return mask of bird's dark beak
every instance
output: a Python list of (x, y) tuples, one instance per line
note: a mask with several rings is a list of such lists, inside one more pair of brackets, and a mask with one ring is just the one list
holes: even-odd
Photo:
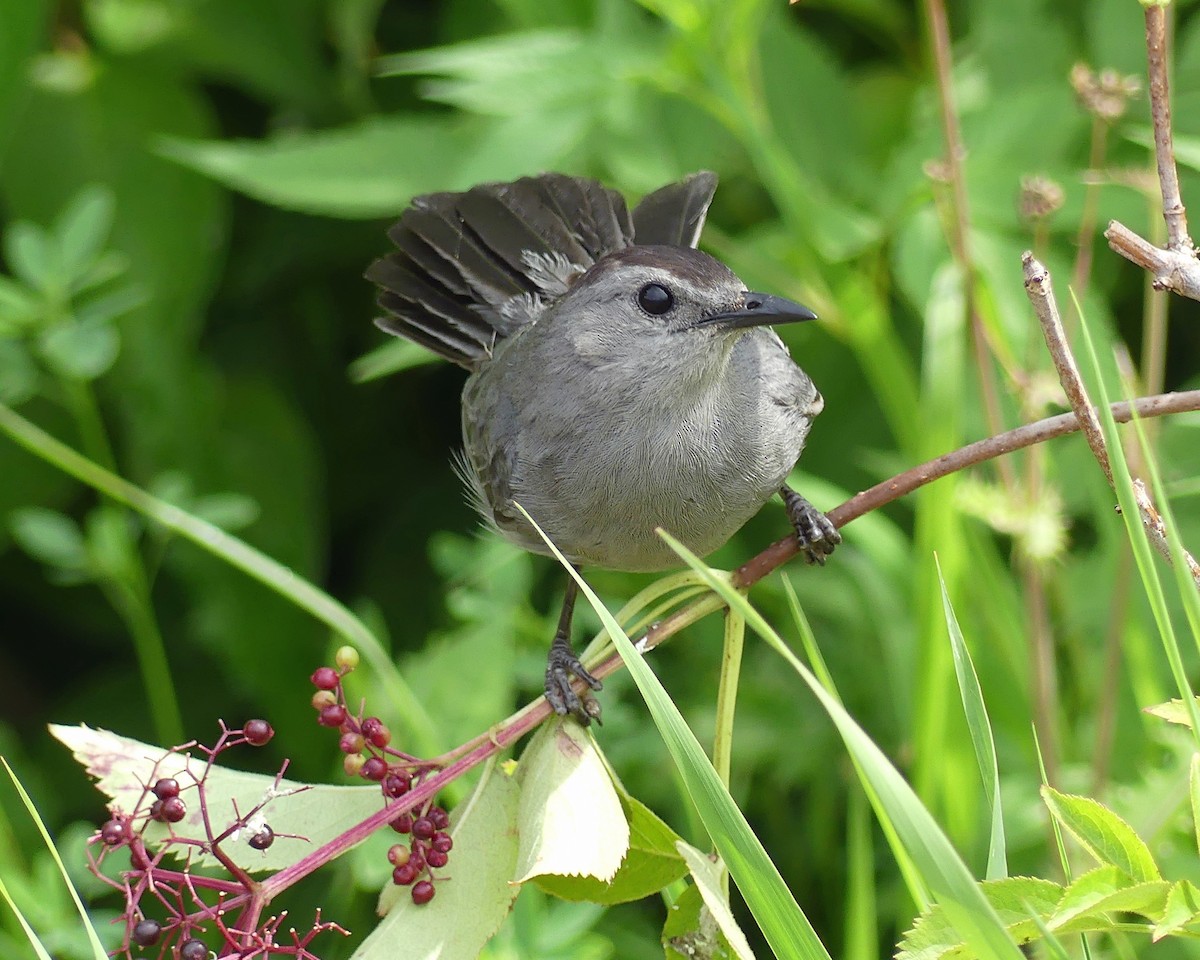
[(810, 309), (785, 298), (754, 292), (746, 291), (743, 295), (743, 308), (716, 314), (704, 318), (694, 324), (692, 328), (707, 328), (714, 327), (727, 330), (759, 326), (789, 323), (816, 319), (817, 315)]

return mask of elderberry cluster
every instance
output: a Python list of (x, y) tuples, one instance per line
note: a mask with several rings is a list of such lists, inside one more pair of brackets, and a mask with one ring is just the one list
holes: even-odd
[(409, 844), (397, 843), (388, 850), (388, 858), (393, 867), (393, 883), (411, 888), (412, 900), (420, 906), (434, 898), (436, 878), (433, 872), (447, 866), (453, 841), (449, 833), (449, 817), (445, 809), (428, 800), (424, 804), (410, 805), (400, 802), (434, 766), (392, 748), (390, 729), (377, 717), (352, 714), (346, 704), (342, 680), (358, 663), (358, 654), (352, 647), (341, 647), (335, 656), (336, 667), (321, 666), (312, 673), (311, 680), (317, 689), (312, 698), (319, 725), (340, 731), (339, 747), (345, 755), (343, 765), (347, 774), (379, 783), (386, 803), (396, 803), (403, 810), (389, 822), (393, 830), (411, 837)]

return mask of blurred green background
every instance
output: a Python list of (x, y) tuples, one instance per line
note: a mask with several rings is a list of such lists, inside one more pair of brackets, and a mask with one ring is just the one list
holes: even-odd
[[(928, 9), (892, 0), (785, 4), (776, 0), (84, 0), (0, 0), (0, 213), (5, 225), (0, 311), (0, 400), (126, 478), (225, 526), (331, 592), (383, 631), (436, 728), (435, 751), (481, 731), (537, 692), (563, 579), (556, 568), (481, 536), (451, 468), (463, 371), (383, 344), (364, 267), (389, 246), (384, 231), (413, 195), (553, 169), (598, 177), (633, 198), (696, 168), (722, 177), (702, 245), (731, 264), (749, 284), (812, 305), (822, 322), (780, 332), (827, 399), (801, 464), (801, 489), (823, 509), (893, 473), (965, 442), (1062, 408), (1021, 283), (1020, 251), (1033, 246), (1056, 274), (1063, 305), (1072, 279), (1090, 323), (1121, 338), (1143, 392), (1197, 385), (1200, 332), (1195, 304), (1146, 305), (1144, 276), (1108, 251), (1098, 233), (1113, 216), (1148, 236), (1161, 229), (1146, 143), (1148, 104), (1124, 79), (1145, 76), (1141, 9), (1135, 0), (949, 2), (953, 93), (962, 126), (965, 210), (957, 204), (946, 158)], [(1030, 727), (1036, 722), (1052, 781), (1105, 799), (1144, 830), (1177, 875), (1200, 877), (1183, 815), (1185, 751), (1138, 708), (1170, 697), (1171, 685), (1107, 490), (1082, 442), (1076, 439), (941, 483), (854, 524), (826, 569), (787, 568), (849, 708), (909, 776), (973, 867), (983, 870), (987, 832), (977, 774), (954, 684), (932, 557), (936, 551), (983, 684), (998, 742), (1013, 872), (1056, 877)], [(156, 742), (212, 737), (218, 721), (267, 716), (279, 734), (258, 767), (270, 772), (286, 756), (297, 779), (341, 778), (335, 739), (312, 723), (307, 676), (338, 644), (324, 626), (218, 559), (166, 537), (0, 436), (0, 745), (77, 865), (81, 839), (103, 817), (101, 800), (44, 724), (85, 722)], [(732, 790), (834, 957), (876, 957), (896, 943), (914, 913), (831, 727), (801, 685), (752, 644), (742, 676)], [(496, 956), (658, 957), (662, 906), (651, 901), (607, 911), (547, 902), (529, 891)], [(692, 841), (704, 844), (637, 696), (621, 676), (606, 685), (601, 743), (628, 787)], [(64, 958), (79, 948), (70, 911), (8, 786), (0, 786), (0, 873)], [(713, 618), (655, 653), (655, 666), (703, 741), (712, 732), (721, 625)], [(360, 935), (369, 931), (382, 858), (359, 855), (316, 877), (289, 906), (301, 917), (315, 904)], [(1183, 160), (1200, 158), (1200, 20), (1192, 3), (1177, 5), (1175, 122)], [(1197, 419), (1157, 424), (1156, 440), (1186, 536), (1200, 532)], [(772, 504), (712, 560), (733, 567), (787, 531), (782, 509)], [(614, 609), (647, 578), (596, 571), (590, 580)], [(752, 595), (781, 627), (787, 622), (777, 579)], [(15, 921), (0, 911), (0, 955), (25, 956)], [(405, 736), (368, 675), (358, 691)], [(968, 263), (953, 255), (958, 221), (966, 222)], [(972, 348), (972, 313), (985, 334), (984, 363)], [(348, 956), (355, 941), (329, 940), (328, 957)], [(1184, 169), (1184, 200), (1198, 198), (1196, 174)]]

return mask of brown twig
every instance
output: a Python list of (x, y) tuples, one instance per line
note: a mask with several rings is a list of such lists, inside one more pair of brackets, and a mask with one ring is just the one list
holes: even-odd
[(1173, 149), (1170, 114), (1168, 65), (1167, 12), (1162, 2), (1145, 2), (1145, 16), (1149, 87), (1157, 169), (1162, 200), (1162, 210), (1167, 229), (1167, 243), (1165, 248), (1156, 247), (1117, 221), (1110, 222), (1104, 234), (1111, 248), (1120, 255), (1152, 273), (1156, 290), (1170, 290), (1188, 298), (1200, 300), (1200, 263), (1188, 231), (1185, 207), (1182, 201)]

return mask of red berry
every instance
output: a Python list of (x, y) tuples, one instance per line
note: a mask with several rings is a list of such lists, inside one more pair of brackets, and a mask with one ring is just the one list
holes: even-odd
[(413, 901), (418, 905), (422, 905), (427, 903), (433, 899), (435, 892), (434, 886), (431, 882), (426, 880), (418, 883), (413, 886), (411, 893)]
[(397, 885), (406, 886), (413, 883), (417, 875), (417, 871), (410, 861), (396, 867), (393, 871), (393, 882)]
[(160, 822), (165, 822), (165, 819), (163, 815), (163, 800), (155, 800), (150, 807), (149, 814), (150, 819)]
[(148, 947), (156, 944), (162, 932), (161, 924), (157, 920), (143, 919), (136, 924), (131, 933), (131, 941), (140, 947)]
[(387, 856), (389, 861), (394, 866), (399, 866), (408, 862), (410, 857), (410, 851), (409, 847), (403, 844), (394, 844), (389, 848)]
[(436, 830), (433, 822), (427, 815), (416, 819), (413, 823), (412, 832), (415, 837), (426, 840), (432, 838)]
[(108, 846), (118, 846), (125, 842), (129, 836), (127, 824), (121, 820), (114, 818), (108, 821), (101, 827), (100, 834), (103, 843)]
[(198, 939), (190, 939), (179, 946), (179, 956), (180, 960), (207, 960), (208, 954), (208, 949), (204, 942)]
[(248, 843), (253, 849), (260, 850), (266, 850), (274, 843), (275, 836), (270, 826), (263, 824), (258, 831), (249, 838)]
[(417, 874), (424, 870), (427, 862), (424, 853), (415, 841), (412, 850), (411, 848), (408, 864), (413, 867)]
[(365, 747), (365, 742), (363, 736), (358, 733), (351, 732), (342, 734), (339, 743), (339, 749), (346, 754), (357, 754), (362, 752)]
[(369, 717), (364, 720), (362, 730), (363, 734), (371, 745), (381, 749), (390, 744), (391, 736), (390, 730), (376, 717)]
[(396, 832), (403, 834), (407, 834), (411, 832), (413, 827), (413, 816), (409, 813), (404, 813), (399, 815), (389, 823)]
[(334, 728), (340, 727), (345, 721), (348, 715), (344, 705), (338, 703), (334, 703), (321, 708), (318, 718), (318, 723), (323, 726)]
[(246, 722), (243, 729), (243, 733), (248, 743), (256, 747), (265, 745), (272, 739), (275, 733), (270, 723), (265, 720), (256, 718)]
[(453, 848), (453, 839), (449, 834), (441, 832), (437, 832), (432, 839), (431, 844), (432, 849), (443, 853), (447, 853)]
[(312, 683), (320, 690), (333, 690), (338, 686), (340, 679), (338, 672), (333, 668), (326, 666), (321, 666), (311, 676)]
[(157, 802), (161, 804), (160, 816), (163, 821), (170, 823), (177, 823), (184, 819), (187, 813), (186, 803), (179, 796), (173, 796)]
[(392, 771), (382, 780), (382, 789), (385, 796), (393, 799), (401, 797), (411, 788), (411, 776), (405, 771)]
[(382, 781), (387, 772), (387, 763), (381, 757), (371, 757), (366, 760), (361, 769), (360, 774), (365, 779), (376, 781)]
[(161, 778), (152, 786), (151, 791), (158, 799), (163, 800), (173, 797), (178, 796), (180, 792), (180, 787), (178, 781), (173, 778)]
[(446, 830), (449, 826), (450, 822), (448, 814), (445, 809), (435, 806), (430, 809), (428, 815), (438, 830)]
[(434, 849), (430, 849), (426, 856), (426, 861), (429, 867), (434, 868), (440, 868), (445, 866), (448, 861), (448, 853)]

